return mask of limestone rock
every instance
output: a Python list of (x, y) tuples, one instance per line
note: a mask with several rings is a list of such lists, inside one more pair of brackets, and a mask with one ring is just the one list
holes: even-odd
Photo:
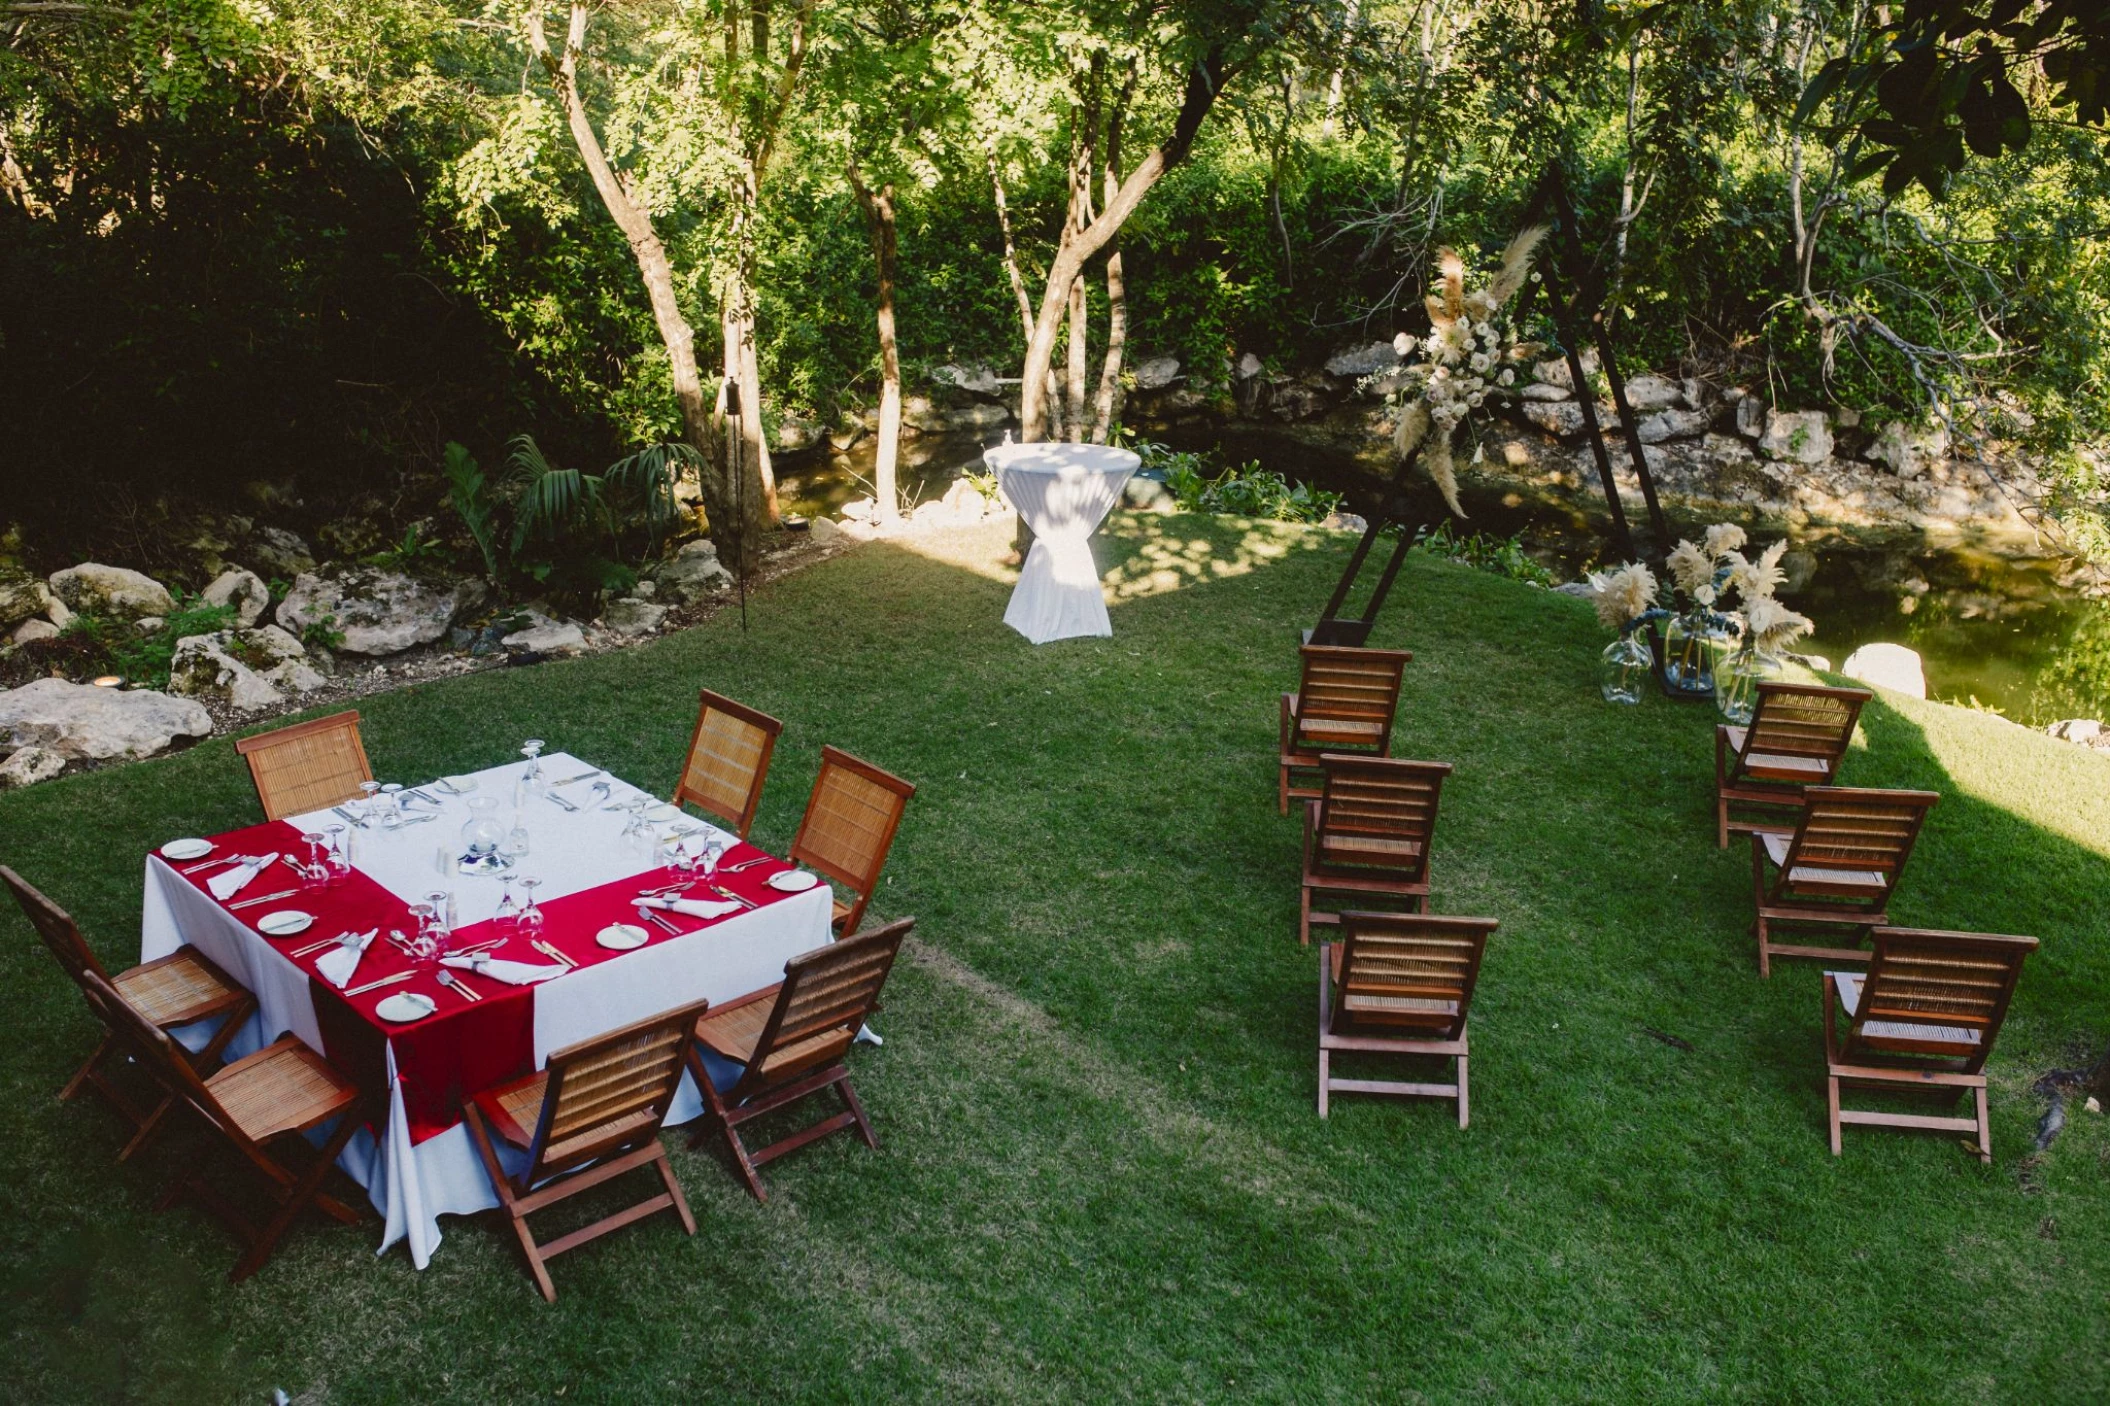
[(1001, 386), (993, 371), (987, 366), (966, 367), (948, 364), (937, 367), (932, 373), (933, 381), (979, 396), (990, 397), (1001, 395)]
[(832, 518), (822, 516), (814, 519), (809, 526), (809, 538), (817, 546), (828, 546), (841, 538), (841, 526)]
[(1565, 437), (1579, 435), (1586, 431), (1581, 408), (1575, 401), (1546, 402), (1533, 400), (1524, 402), (1521, 408), (1524, 416), (1529, 422), (1546, 432)]
[(1557, 402), (1571, 399), (1571, 393), (1566, 387), (1543, 382), (1535, 382), (1523, 386), (1519, 394), (1524, 401)]
[(633, 598), (619, 598), (609, 603), (604, 612), (603, 621), (609, 628), (622, 635), (639, 635), (653, 633), (659, 629), (670, 608), (646, 600)]
[(1917, 698), (1926, 698), (1926, 685), (1921, 658), (1916, 652), (1903, 646), (1889, 643), (1876, 643), (1859, 647), (1846, 658), (1840, 669), (1841, 674), (1868, 684)]
[(1757, 439), (1765, 432), (1768, 407), (1757, 396), (1742, 392), (1733, 402), (1735, 409), (1735, 426), (1737, 433), (1748, 438)]
[(333, 619), (332, 628), (343, 635), (342, 652), (370, 656), (389, 655), (443, 638), (456, 617), (481, 599), (481, 586), (464, 581), (445, 585), (377, 567), (337, 565), (318, 573), (300, 575), (276, 612), (276, 622), (297, 637), (310, 625)]
[[(1570, 369), (1566, 357), (1555, 357), (1535, 364), (1532, 377), (1538, 382), (1555, 386), (1573, 391), (1574, 385)], [(1601, 366), (1595, 348), (1585, 348), (1579, 355), (1585, 377), (1594, 376)]]
[(23, 787), (56, 777), (66, 769), (66, 759), (55, 751), (39, 746), (21, 747), (0, 764), (0, 789)]
[(1135, 368), (1134, 377), (1137, 388), (1144, 390), (1158, 390), (1169, 386), (1179, 377), (1181, 364), (1175, 356), (1158, 356), (1143, 361)]
[(1637, 433), (1644, 444), (1659, 444), (1669, 440), (1695, 438), (1705, 434), (1710, 420), (1704, 412), (1688, 409), (1668, 408), (1644, 418), (1637, 427)]
[(21, 622), (14, 631), (11, 638), (13, 644), (21, 646), (56, 638), (60, 632), (59, 627), (44, 619), (33, 618)]
[(53, 598), (45, 581), (11, 565), (0, 565), (0, 629), (7, 628), (46, 612)]
[(1658, 411), (1667, 410), (1682, 403), (1683, 395), (1679, 386), (1666, 378), (1652, 374), (1643, 374), (1628, 380), (1624, 387), (1628, 405), (1638, 415), (1645, 415)]
[(1275, 417), (1285, 422), (1294, 423), (1311, 419), (1325, 412), (1329, 404), (1329, 396), (1319, 388), (1300, 382), (1294, 382), (1274, 388), (1268, 402), (1268, 410)]
[(841, 513), (846, 520), (861, 522), (870, 522), (877, 517), (877, 505), (875, 500), (869, 497), (858, 497), (850, 500), (843, 505)]
[(73, 619), (73, 612), (62, 602), (53, 596), (46, 608), (46, 617), (56, 628), (63, 631)]
[(2103, 722), (2095, 719), (2075, 718), (2054, 722), (2045, 729), (2048, 735), (2058, 739), (2078, 744), (2101, 748), (2110, 748), (2110, 731), (2106, 731)]
[(177, 643), (171, 666), (170, 692), (188, 697), (215, 699), (243, 712), (282, 704), (287, 692), (305, 692), (321, 686), (325, 680), (307, 660), (301, 641), (277, 625), (187, 637)]
[(955, 431), (980, 433), (1006, 425), (1012, 418), (1010, 413), (1004, 406), (988, 403), (978, 403), (957, 408), (949, 412), (945, 418), (946, 427)]
[(503, 636), (501, 642), (506, 649), (516, 652), (532, 652), (542, 654), (573, 654), (585, 649), (586, 641), (582, 628), (575, 622), (554, 619), (533, 608), (520, 612), (528, 620), (525, 626)]
[(303, 538), (290, 531), (274, 527), (265, 527), (258, 532), (256, 542), (248, 549), (254, 565), (275, 576), (290, 578), (306, 572), (314, 572), (317, 564), (312, 550)]
[(1237, 364), (1236, 375), (1239, 380), (1249, 380), (1261, 374), (1263, 370), (1263, 364), (1256, 354), (1249, 352), (1242, 356)]
[(1760, 451), (1775, 459), (1806, 464), (1819, 464), (1831, 457), (1834, 444), (1827, 416), (1821, 411), (1784, 411), (1774, 409), (1767, 411), (1764, 431), (1759, 440)]
[(1360, 345), (1340, 351), (1325, 362), (1324, 369), (1329, 375), (1345, 378), (1356, 378), (1390, 369), (1397, 365), (1400, 359), (1390, 340)]
[(1938, 424), (1923, 429), (1893, 419), (1883, 425), (1865, 452), (1867, 459), (1885, 464), (1900, 478), (1913, 479), (1926, 475), (1932, 463), (1947, 456), (1950, 445), (1947, 428)]
[(660, 568), (657, 579), (661, 589), (690, 604), (730, 589), (735, 583), (734, 575), (719, 561), (716, 545), (707, 539), (686, 543), (674, 559)]
[(986, 500), (978, 489), (962, 477), (953, 481), (941, 499), (956, 521), (966, 525), (979, 522), (986, 512)]
[(780, 452), (793, 453), (809, 448), (819, 440), (822, 431), (816, 423), (796, 416), (786, 415), (779, 420), (773, 437), (773, 448)]
[(651, 600), (657, 595), (657, 584), (647, 578), (637, 582), (629, 594), (635, 598), (643, 600)]
[(260, 577), (246, 570), (233, 567), (217, 577), (202, 591), (202, 598), (207, 605), (232, 607), (235, 611), (236, 628), (246, 629), (255, 626), (269, 607), (269, 589)]
[(166, 620), (158, 616), (143, 616), (133, 622), (136, 631), (143, 635), (158, 633), (166, 627)]
[(1361, 516), (1353, 513), (1336, 510), (1319, 525), (1323, 528), (1336, 531), (1355, 533), (1361, 535), (1368, 530), (1368, 521)]
[(0, 735), (11, 747), (41, 746), (69, 760), (150, 756), (166, 748), (178, 737), (204, 737), (214, 731), (211, 716), (201, 704), (153, 690), (130, 691), (72, 683), (60, 678), (44, 678), (0, 695)]
[(49, 580), (50, 593), (75, 613), (91, 613), (130, 621), (145, 616), (166, 616), (174, 610), (175, 602), (165, 586), (142, 573), (125, 568), (89, 562), (57, 572)]

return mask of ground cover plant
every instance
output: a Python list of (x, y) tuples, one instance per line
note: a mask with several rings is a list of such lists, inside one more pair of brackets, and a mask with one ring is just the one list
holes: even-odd
[[(428, 1272), (371, 1252), (379, 1231), (304, 1223), (257, 1279), (230, 1290), (231, 1241), (197, 1212), (147, 1210), (186, 1136), (120, 1168), (113, 1118), (51, 1097), (92, 1038), (83, 1007), (13, 911), (0, 916), (10, 1038), (0, 1046), (0, 1258), (11, 1393), (24, 1400), (258, 1400), (276, 1384), (302, 1400), (987, 1399), (2103, 1399), (2110, 1323), (2110, 1132), (2081, 1112), (2045, 1157), (2028, 1160), (2038, 1074), (2096, 1053), (2110, 1024), (2110, 762), (1984, 715), (1885, 697), (1869, 709), (1845, 779), (1943, 791), (1897, 909), (1906, 922), (2041, 936), (1991, 1066), (1996, 1165), (1986, 1169), (1949, 1139), (1861, 1132), (1835, 1160), (1825, 1148), (1818, 968), (1791, 962), (1761, 982), (1750, 950), (1748, 858), (1712, 846), (1709, 715), (1694, 707), (1605, 708), (1594, 687), (1601, 634), (1586, 604), (1415, 552), (1372, 643), (1412, 648), (1396, 754), (1454, 761), (1432, 865), (1436, 910), (1499, 917), (1474, 1013), (1473, 1126), (1460, 1132), (1448, 1107), (1342, 1098), (1325, 1124), (1313, 1112), (1316, 953), (1295, 944), (1298, 827), (1273, 809), (1274, 696), (1295, 681), (1295, 628), (1315, 615), (1354, 538), (1304, 527), (1189, 514), (1113, 521), (1100, 541), (1116, 635), (1031, 648), (1001, 625), (1009, 534), (996, 527), (860, 548), (757, 593), (746, 634), (730, 616), (627, 652), (435, 683), (361, 702), (378, 772), (405, 781), (494, 764), (533, 734), (654, 788), (670, 786), (704, 683), (788, 719), (755, 836), (774, 850), (788, 843), (825, 740), (919, 783), (874, 914), (920, 918), (856, 1077), (882, 1147), (837, 1137), (768, 1168), (772, 1202), (756, 1206), (714, 1153), (675, 1152), (700, 1233), (659, 1217), (557, 1262), (558, 1304), (541, 1304), (496, 1218), (454, 1219)], [(154, 842), (253, 822), (256, 802), (224, 738), (168, 758), (0, 796), (0, 855), (73, 909), (113, 965), (136, 954), (142, 852)]]

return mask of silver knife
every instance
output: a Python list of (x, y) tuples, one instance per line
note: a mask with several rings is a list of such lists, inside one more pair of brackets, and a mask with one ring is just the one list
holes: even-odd
[(563, 787), (604, 774), (600, 769), (593, 769), (561, 780), (550, 783), (552, 787)]
[(579, 807), (552, 791), (545, 793), (547, 798), (569, 812), (577, 813)]
[(336, 814), (348, 822), (359, 828), (367, 828), (368, 824), (366, 820), (353, 815), (341, 807), (332, 807), (332, 813)]

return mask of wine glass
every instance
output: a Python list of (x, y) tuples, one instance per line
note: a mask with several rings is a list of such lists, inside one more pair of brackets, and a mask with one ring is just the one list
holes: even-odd
[(377, 798), (381, 788), (381, 783), (369, 780), (358, 784), (361, 795), (357, 811), (359, 818), (369, 822), (377, 817)]
[(401, 797), (402, 787), (400, 783), (386, 783), (381, 786), (383, 828), (393, 830), (400, 828), (404, 819)]
[(701, 846), (698, 859), (706, 889), (714, 888), (716, 875), (724, 850), (722, 843), (717, 837), (706, 833), (697, 841)]
[(520, 750), (528, 760), (528, 767), (523, 778), (531, 788), (539, 790), (544, 778), (539, 763), (539, 757), (546, 744), (542, 739), (530, 739), (525, 741)]
[(326, 862), (328, 869), (326, 886), (334, 887), (349, 878), (353, 868), (351, 831), (343, 824), (332, 824), (326, 828), (329, 848)]
[(435, 912), (429, 902), (408, 905), (408, 912), (414, 925), (409, 948), (410, 954), (419, 967), (429, 967), (436, 964), (440, 950), (440, 941), (436, 931)]
[(517, 928), (520, 911), (520, 906), (513, 893), (513, 877), (509, 874), (500, 875), (502, 886), (501, 896), (494, 917), (494, 928), (501, 934), (509, 934)]
[(451, 905), (451, 895), (445, 891), (432, 891), (425, 896), (425, 903), (432, 911), (431, 924), (439, 953), (444, 954), (452, 938), (451, 925), (448, 920), (448, 910)]
[(518, 881), (523, 891), (523, 902), (517, 918), (518, 925), (523, 934), (531, 938), (539, 938), (546, 918), (535, 900), (534, 892), (541, 882), (538, 878), (522, 876)]
[(307, 890), (319, 889), (328, 884), (331, 875), (330, 858), (330, 840), (327, 834), (317, 832), (303, 833), (301, 839), (306, 851), (306, 862), (301, 867), (302, 889)]
[(684, 843), (684, 836), (679, 833), (668, 833), (660, 837), (656, 857), (658, 865), (667, 871), (684, 892), (693, 884), (695, 859)]

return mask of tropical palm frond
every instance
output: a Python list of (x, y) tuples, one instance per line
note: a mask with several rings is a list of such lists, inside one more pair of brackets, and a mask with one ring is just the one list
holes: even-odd
[(610, 466), (601, 477), (616, 494), (633, 495), (643, 508), (647, 527), (655, 537), (662, 535), (679, 518), (680, 508), (674, 492), (685, 468), (702, 469), (702, 456), (689, 444), (674, 442), (648, 446)]
[(515, 508), (513, 544), (516, 553), (531, 540), (556, 540), (581, 525), (603, 524), (612, 530), (601, 477), (552, 465), (530, 436), (523, 434), (511, 441), (508, 470), (521, 486)]

